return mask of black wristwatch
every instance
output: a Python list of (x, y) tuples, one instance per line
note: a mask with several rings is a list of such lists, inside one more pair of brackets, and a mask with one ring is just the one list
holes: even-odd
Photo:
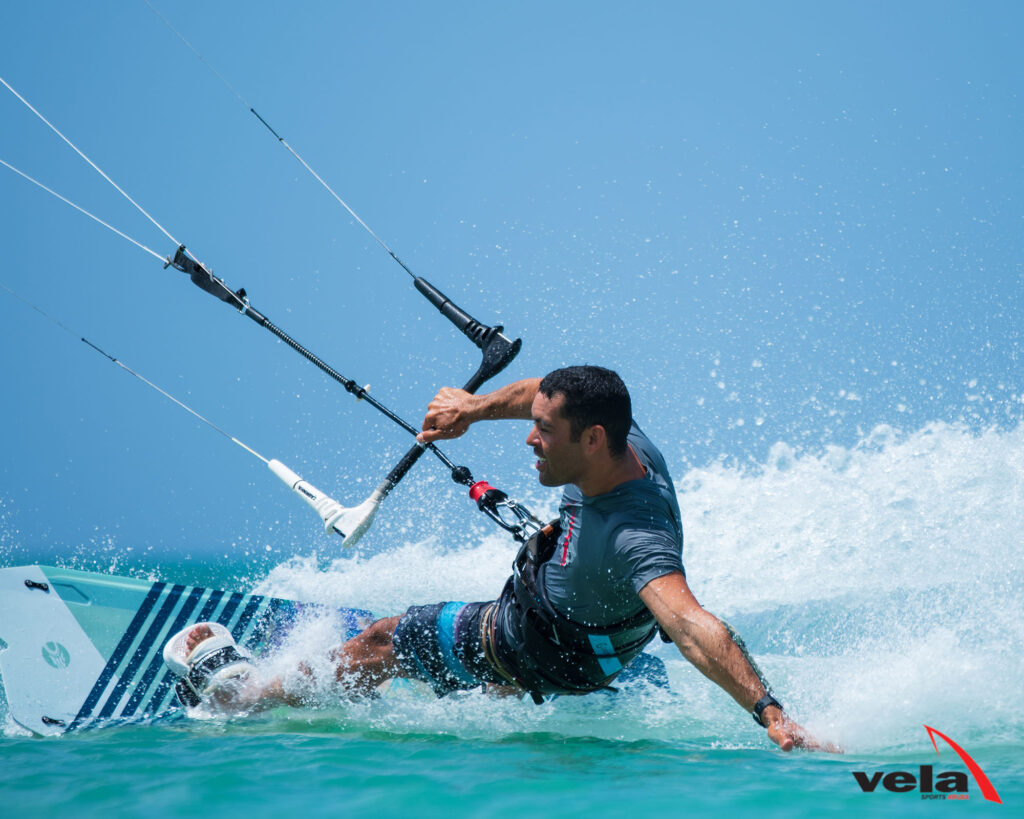
[(762, 727), (766, 727), (762, 720), (763, 711), (768, 707), (773, 706), (777, 707), (782, 711), (782, 706), (771, 694), (767, 694), (755, 704), (752, 713), (753, 719)]

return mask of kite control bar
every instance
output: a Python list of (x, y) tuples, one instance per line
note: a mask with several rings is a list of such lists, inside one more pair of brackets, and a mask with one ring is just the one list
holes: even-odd
[[(435, 445), (418, 443), (408, 451), (367, 499), (357, 507), (344, 507), (301, 478), (278, 460), (268, 462), (272, 471), (319, 514), (328, 532), (334, 530), (351, 546), (368, 529), (382, 501), (427, 450), (431, 450), (450, 471), (453, 481), (470, 487), (470, 497), (484, 513), (518, 540), (524, 540), (542, 525), (527, 509), (485, 482), (475, 480), (467, 467), (454, 465)], [(166, 259), (165, 267), (172, 267), (186, 274), (197, 287), (232, 306), (277, 337), (336, 381), (359, 400), (364, 400), (411, 434), (418, 435), (418, 430), (387, 407), (369, 395), (366, 388), (341, 374), (282, 330), (251, 305), (244, 289), (232, 290), (201, 263), (189, 256), (184, 245), (179, 245), (173, 258)], [(505, 336), (501, 325), (487, 326), (474, 319), (423, 278), (417, 277), (414, 282), (418, 290), (483, 352), (480, 366), (463, 388), (466, 392), (475, 392), (482, 384), (505, 368), (517, 355), (522, 346), (521, 338), (511, 341)]]

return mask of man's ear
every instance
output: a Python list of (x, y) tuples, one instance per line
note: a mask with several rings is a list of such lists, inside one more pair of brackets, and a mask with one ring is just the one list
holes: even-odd
[(607, 433), (603, 426), (599, 425), (593, 425), (585, 429), (581, 437), (582, 442), (585, 450), (588, 454), (594, 454), (607, 444)]

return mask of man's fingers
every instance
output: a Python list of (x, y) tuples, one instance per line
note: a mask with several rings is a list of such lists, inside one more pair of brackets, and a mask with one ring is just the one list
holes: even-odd
[(769, 738), (778, 745), (781, 750), (785, 752), (791, 751), (797, 744), (791, 732), (783, 725), (778, 722), (773, 722), (768, 729)]
[(844, 753), (842, 747), (830, 742), (820, 742), (808, 733), (803, 727), (789, 719), (785, 717), (781, 720), (771, 723), (768, 730), (769, 738), (779, 746), (781, 750), (788, 752), (796, 748), (812, 751), (839, 754)]
[(435, 427), (426, 428), (416, 436), (419, 442), (428, 444), (438, 440), (447, 440), (459, 437), (468, 429), (468, 425), (459, 425), (461, 426), (439, 428)]

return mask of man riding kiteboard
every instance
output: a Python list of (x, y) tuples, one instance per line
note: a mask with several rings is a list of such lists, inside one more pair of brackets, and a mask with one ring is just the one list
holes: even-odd
[[(607, 688), (658, 632), (676, 644), (683, 656), (745, 708), (781, 748), (837, 749), (817, 742), (786, 715), (733, 630), (701, 607), (688, 587), (681, 559), (683, 539), (680, 511), (664, 458), (633, 420), (629, 393), (617, 373), (593, 365), (558, 369), (542, 379), (525, 379), (483, 396), (444, 387), (428, 406), (420, 442), (459, 437), (477, 420), (530, 419), (534, 424), (525, 442), (535, 451), (540, 484), (564, 487), (558, 518), (525, 543), (515, 560), (513, 573), (496, 601), (471, 603), (451, 602), (409, 608), (403, 615), (382, 619), (330, 653), (337, 683), (349, 693), (372, 693), (379, 684), (396, 676), (427, 682), (438, 696), (483, 685), (532, 696), (538, 703), (548, 694), (581, 694)], [(164, 659), (184, 677), (177, 690), (187, 705), (208, 701), (229, 709), (301, 703), (280, 678), (261, 680), (224, 630), (200, 623), (183, 630), (168, 643)]]

